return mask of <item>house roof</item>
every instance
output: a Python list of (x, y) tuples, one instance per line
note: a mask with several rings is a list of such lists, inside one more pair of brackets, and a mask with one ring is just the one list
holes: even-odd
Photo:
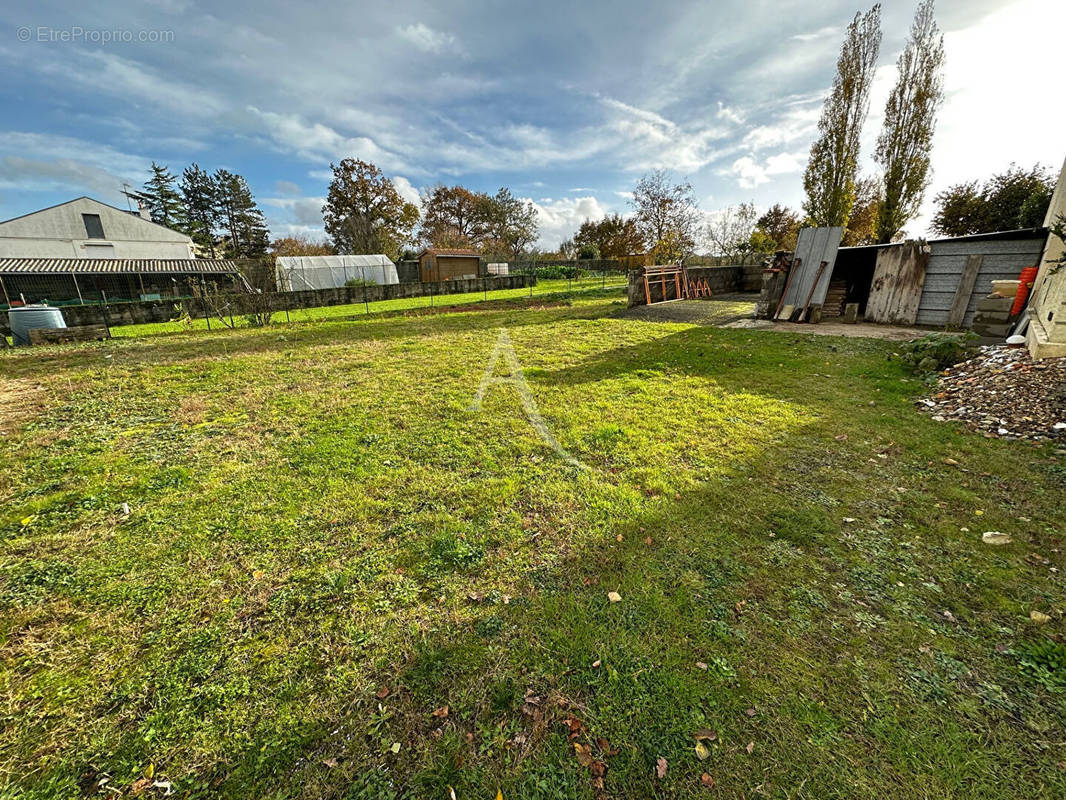
[(44, 212), (59, 208), (83, 200), (87, 200), (93, 203), (130, 216), (146, 224), (162, 228), (174, 234), (181, 236), (191, 242), (193, 240), (188, 235), (159, 224), (150, 219), (145, 219), (139, 215), (139, 212), (110, 205), (89, 196), (79, 196), (79, 197), (20, 215), (15, 217), (0, 221), (0, 226)]
[(0, 258), (0, 274), (134, 274), (139, 273), (222, 274), (239, 272), (236, 263), (230, 260), (214, 259), (127, 259), (57, 258)]
[(419, 253), (419, 258), (425, 255), (442, 256), (446, 257), (451, 256), (474, 257), (480, 257), (479, 253), (472, 249), (450, 248), (428, 248)]

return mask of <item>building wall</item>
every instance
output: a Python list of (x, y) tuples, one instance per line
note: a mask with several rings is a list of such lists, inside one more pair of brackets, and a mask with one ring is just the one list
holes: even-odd
[[(0, 257), (86, 258), (185, 259), (195, 258), (190, 237), (89, 198), (80, 198), (74, 201), (0, 223)], [(100, 216), (104, 239), (88, 238), (82, 214), (96, 214)]]
[(934, 241), (930, 242), (930, 254), (915, 324), (941, 327), (947, 324), (949, 312), (968, 256), (978, 254), (983, 257), (963, 321), (963, 328), (971, 327), (979, 300), (992, 292), (991, 281), (1017, 279), (1022, 269), (1038, 264), (1044, 241), (1043, 237), (1000, 240), (967, 239)]
[[(1056, 266), (1054, 262), (1066, 255), (1066, 244), (1055, 235), (1050, 234), (1041, 261), (1041, 267), (1032, 291), (1032, 298), (1028, 310), (1030, 324), (1027, 334), (1027, 344), (1032, 355), (1036, 358), (1066, 356), (1066, 266)], [(1066, 161), (1064, 161), (1044, 223), (1044, 227), (1050, 227), (1060, 215), (1066, 217)]]

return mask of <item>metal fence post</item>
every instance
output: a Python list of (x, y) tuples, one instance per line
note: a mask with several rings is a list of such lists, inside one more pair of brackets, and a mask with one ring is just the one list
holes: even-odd
[(102, 287), (100, 290), (101, 302), (101, 306), (104, 323), (108, 338), (111, 336), (109, 317), (107, 307), (106, 295)]
[(362, 292), (364, 305), (366, 314), (369, 315), (369, 308), (367, 296), (366, 286), (365, 281), (362, 286)]
[(211, 332), (211, 325), (210, 316), (208, 308), (206, 289), (206, 284), (203, 272), (200, 273), (201, 295), (201, 300), (205, 316), (205, 320), (207, 325), (207, 330)]

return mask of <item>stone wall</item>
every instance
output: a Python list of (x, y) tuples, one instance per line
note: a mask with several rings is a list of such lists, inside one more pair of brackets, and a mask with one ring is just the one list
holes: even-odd
[[(706, 281), (714, 295), (741, 292), (757, 292), (761, 290), (763, 266), (742, 266), (737, 265), (713, 267), (688, 267), (689, 280)], [(646, 301), (641, 269), (628, 271), (628, 307), (644, 305)], [(650, 280), (650, 287), (653, 303), (661, 298), (661, 281)], [(667, 286), (667, 298), (673, 298), (673, 286)]]
[[(406, 283), (276, 293), (273, 308), (279, 311), (363, 303), (389, 299), (469, 293), (526, 287), (537, 282), (535, 277), (527, 275), (508, 275), (466, 280)], [(102, 324), (113, 326), (154, 322), (164, 322), (180, 317), (183, 307), (194, 317), (203, 317), (202, 303), (196, 299), (186, 299), (179, 301), (151, 301), (109, 304), (106, 309), (98, 305), (73, 305), (61, 307), (67, 326)], [(238, 315), (245, 312), (246, 306), (254, 306), (247, 294), (229, 294), (225, 299), (231, 303), (232, 314)], [(0, 333), (11, 334), (6, 312), (0, 312)]]

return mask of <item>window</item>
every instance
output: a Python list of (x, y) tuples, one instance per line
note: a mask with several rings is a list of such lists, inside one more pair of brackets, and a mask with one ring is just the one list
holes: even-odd
[(96, 214), (82, 214), (87, 237), (90, 238), (101, 239), (105, 238), (100, 215)]

